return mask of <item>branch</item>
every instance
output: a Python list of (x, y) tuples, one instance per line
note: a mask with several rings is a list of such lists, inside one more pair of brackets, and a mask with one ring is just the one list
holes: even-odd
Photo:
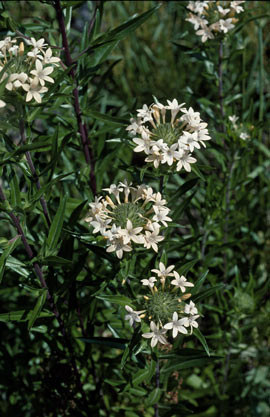
[[(80, 108), (79, 97), (78, 85), (74, 68), (70, 68), (70, 74), (74, 82), (75, 86), (73, 90), (74, 104), (74, 109), (76, 116), (77, 122), (83, 150), (86, 162), (90, 167), (90, 186), (94, 194), (96, 194), (96, 180), (94, 171), (95, 167), (94, 159), (87, 132), (86, 126), (83, 124), (81, 115), (82, 113)], [(55, 8), (60, 31), (62, 36), (63, 47), (65, 52), (66, 62), (67, 67), (71, 67), (74, 63), (71, 57), (67, 36), (66, 32), (63, 12), (61, 7), (60, 0), (55, 0), (54, 6)]]
[[(50, 305), (50, 307), (54, 315), (58, 322), (62, 335), (63, 336), (70, 355), (73, 370), (78, 391), (79, 391), (86, 406), (87, 402), (85, 393), (83, 390), (82, 384), (80, 379), (80, 375), (78, 370), (73, 352), (72, 346), (66, 332), (63, 321), (60, 316), (58, 309), (49, 290), (41, 268), (38, 262), (35, 261), (33, 264), (34, 269), (42, 287), (47, 290), (47, 299)], [(34, 257), (34, 254), (27, 240), (22, 228), (18, 217), (14, 213), (10, 211), (8, 214), (12, 221), (12, 222), (16, 229), (18, 234), (21, 236), (22, 242), (28, 257), (31, 261)], [(0, 184), (0, 199), (4, 202), (6, 201), (6, 197)]]

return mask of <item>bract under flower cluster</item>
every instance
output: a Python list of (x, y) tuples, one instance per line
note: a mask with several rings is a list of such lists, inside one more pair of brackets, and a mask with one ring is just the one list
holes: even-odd
[(140, 244), (148, 249), (152, 248), (156, 253), (158, 250), (158, 243), (165, 239), (160, 234), (160, 229), (161, 225), (165, 226), (172, 220), (168, 216), (170, 209), (166, 207), (166, 202), (160, 193), (154, 193), (151, 187), (144, 184), (133, 188), (130, 184), (120, 182), (118, 185), (113, 184), (108, 188), (103, 189), (113, 197), (113, 201), (108, 194), (105, 198), (101, 197), (96, 197), (94, 202), (89, 204), (91, 209), (89, 214), (85, 221), (89, 222), (94, 228), (93, 233), (99, 233), (107, 239), (107, 252), (116, 252), (117, 257), (121, 259), (124, 252), (128, 252), (132, 251), (132, 245), (136, 244)]
[(135, 322), (140, 322), (144, 319), (150, 322), (150, 332), (143, 333), (142, 337), (151, 339), (151, 347), (155, 347), (157, 343), (166, 344), (168, 342), (165, 336), (169, 330), (172, 332), (172, 337), (176, 338), (179, 333), (184, 334), (188, 334), (188, 328), (191, 335), (193, 328), (198, 328), (197, 320), (199, 316), (198, 311), (194, 303), (191, 300), (188, 304), (186, 300), (190, 298), (191, 294), (185, 294), (186, 288), (195, 286), (192, 283), (188, 282), (184, 276), (180, 276), (174, 269), (174, 264), (166, 268), (164, 264), (160, 261), (159, 268), (151, 270), (156, 276), (141, 280), (142, 284), (150, 289), (150, 295), (144, 296), (145, 300), (144, 310), (135, 311), (129, 306), (125, 306), (127, 313), (124, 318), (129, 321), (130, 327)]
[[(175, 98), (173, 101), (167, 100), (167, 106), (157, 102), (148, 107), (145, 103), (142, 109), (137, 110), (138, 114), (138, 120), (131, 119), (131, 124), (126, 128), (130, 133), (135, 136), (132, 141), (137, 145), (134, 150), (136, 152), (143, 152), (147, 155), (145, 162), (152, 163), (156, 169), (161, 164), (166, 164), (170, 166), (176, 166), (176, 171), (180, 171), (183, 168), (190, 173), (192, 164), (197, 160), (191, 155), (195, 149), (200, 149), (202, 144), (205, 147), (204, 141), (210, 140), (207, 123), (202, 122), (199, 112), (195, 112), (191, 106), (188, 110), (183, 107), (185, 103), (179, 104)], [(170, 110), (170, 121), (166, 120), (167, 110)], [(179, 111), (184, 114), (177, 118)]]
[(26, 41), (27, 43), (21, 42), (17, 45), (17, 38), (6, 37), (4, 40), (0, 41), (0, 72), (6, 67), (6, 69), (0, 81), (7, 81), (5, 88), (10, 92), (19, 92), (25, 94), (26, 91), (25, 101), (28, 102), (34, 99), (36, 102), (41, 103), (42, 99), (41, 94), (47, 92), (49, 88), (45, 87), (45, 82), (54, 83), (54, 79), (49, 76), (54, 70), (53, 66), (57, 66), (60, 59), (52, 55), (52, 49), (48, 48), (43, 38), (37, 41), (34, 37)]
[(190, 1), (187, 7), (191, 12), (186, 20), (193, 24), (197, 35), (201, 37), (201, 41), (205, 42), (209, 39), (214, 39), (216, 34), (222, 32), (225, 34), (235, 27), (235, 23), (239, 20), (234, 17), (234, 15), (243, 12), (244, 10), (241, 4), (246, 2), (243, 0), (241, 1)]

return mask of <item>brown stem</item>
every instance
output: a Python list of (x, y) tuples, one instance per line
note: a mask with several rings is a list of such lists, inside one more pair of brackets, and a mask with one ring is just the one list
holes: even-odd
[[(36, 260), (33, 264), (34, 269), (37, 276), (38, 277), (42, 287), (47, 290), (47, 299), (50, 305), (50, 307), (54, 315), (58, 322), (61, 332), (63, 336), (70, 355), (71, 361), (72, 366), (75, 377), (77, 388), (80, 393), (85, 404), (87, 404), (86, 396), (81, 383), (80, 376), (76, 363), (72, 347), (66, 332), (63, 321), (60, 316), (58, 309), (49, 290), (41, 268), (38, 262)], [(34, 254), (27, 240), (22, 228), (18, 217), (14, 213), (10, 211), (8, 213), (16, 229), (18, 234), (21, 236), (22, 242), (28, 257), (31, 261), (34, 257)], [(0, 184), (0, 199), (4, 202), (6, 201), (6, 197)]]
[(86, 127), (85, 126), (82, 121), (81, 112), (79, 101), (78, 83), (77, 83), (75, 71), (73, 67), (74, 61), (72, 59), (70, 52), (66, 31), (64, 17), (60, 2), (60, 0), (55, 0), (54, 6), (56, 11), (59, 27), (62, 37), (63, 48), (65, 52), (66, 64), (68, 67), (72, 67), (70, 71), (70, 75), (74, 81), (75, 87), (73, 90), (74, 104), (74, 109), (76, 116), (77, 122), (83, 150), (86, 162), (90, 167), (90, 186), (94, 194), (96, 194), (96, 180), (94, 171), (95, 167), (94, 159), (92, 150), (90, 145)]
[[(36, 171), (29, 151), (26, 151), (26, 158), (31, 172), (35, 183), (38, 190), (40, 190), (41, 187), (38, 175)], [(48, 227), (50, 227), (51, 223), (48, 211), (47, 204), (45, 198), (41, 195), (40, 200), (40, 201), (43, 211)], [(20, 129), (20, 133), (23, 145), (27, 143), (25, 133), (25, 128), (23, 119), (21, 119), (19, 123)]]

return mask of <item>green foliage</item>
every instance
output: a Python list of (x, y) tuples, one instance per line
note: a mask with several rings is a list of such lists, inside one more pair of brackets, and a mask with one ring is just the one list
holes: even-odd
[[(84, 1), (0, 2), (0, 42), (5, 36), (44, 39), (63, 60), (55, 72), (55, 81), (44, 95), (41, 103), (25, 103), (16, 91), (5, 107), (0, 109), (0, 185), (4, 195), (0, 194), (0, 301), (1, 348), (0, 353), (0, 415), (32, 417), (93, 416), (128, 417), (225, 416), (268, 417), (270, 412), (269, 391), (269, 318), (270, 312), (268, 271), (270, 266), (269, 205), (270, 157), (268, 128), (269, 112), (269, 79), (268, 22), (270, 11), (268, 2), (248, 2), (234, 30), (228, 33), (223, 43), (223, 117), (220, 106), (220, 72), (219, 41), (201, 43), (190, 23), (185, 21), (187, 2), (143, 1), (100, 2)], [(142, 182), (161, 192), (171, 210), (170, 217), (174, 220), (164, 230), (165, 239), (159, 245), (159, 253), (141, 247), (119, 259), (106, 251), (104, 239), (85, 222), (89, 202), (103, 193), (102, 189), (125, 179), (136, 185)], [(183, 170), (177, 173), (162, 167), (160, 171), (146, 165), (140, 153), (135, 153), (126, 128), (137, 109), (154, 101), (155, 97), (163, 103), (174, 98), (201, 113), (203, 121), (208, 122), (211, 139), (205, 149), (196, 150), (196, 162), (189, 173)], [(172, 265), (195, 286), (189, 289), (200, 313), (199, 328), (187, 336), (180, 334), (166, 345), (152, 348), (142, 334), (150, 330), (138, 323), (132, 329), (125, 318), (127, 305), (136, 310), (142, 300), (141, 279), (148, 279), (160, 263)], [(67, 65), (55, 4), (61, 5), (73, 64)], [(228, 118), (234, 114), (239, 117), (237, 131)], [(1, 80), (0, 93), (4, 100), (6, 80)], [(247, 141), (240, 138), (241, 131), (249, 134)], [(22, 123), (26, 138), (24, 142), (20, 129)]]

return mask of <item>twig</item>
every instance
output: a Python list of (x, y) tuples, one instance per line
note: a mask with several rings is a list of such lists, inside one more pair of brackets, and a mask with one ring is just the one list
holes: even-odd
[[(91, 147), (90, 146), (89, 139), (87, 134), (87, 130), (84, 124), (83, 124), (81, 115), (82, 115), (79, 102), (79, 96), (78, 85), (74, 68), (70, 68), (70, 74), (74, 82), (75, 86), (73, 90), (74, 104), (74, 109), (76, 116), (80, 136), (83, 150), (86, 162), (90, 167), (90, 186), (94, 194), (96, 194), (96, 180), (94, 171), (95, 169), (94, 159)], [(67, 67), (71, 67), (74, 63), (71, 57), (67, 36), (66, 32), (63, 12), (61, 7), (60, 0), (55, 0), (54, 6), (56, 11), (59, 27), (62, 37), (63, 46), (65, 53)]]
[[(50, 307), (54, 315), (58, 322), (62, 335), (63, 336), (70, 355), (72, 367), (74, 372), (77, 388), (80, 393), (86, 406), (87, 402), (86, 396), (81, 383), (80, 376), (76, 363), (71, 344), (66, 332), (63, 321), (60, 316), (58, 309), (49, 290), (41, 268), (38, 262), (36, 260), (33, 265), (35, 272), (41, 284), (42, 288), (47, 289), (47, 299), (50, 305)], [(19, 218), (11, 211), (8, 213), (16, 229), (18, 234), (21, 236), (22, 242), (28, 257), (31, 261), (34, 257), (34, 254), (28, 242), (20, 224)], [(0, 199), (4, 202), (6, 201), (6, 197), (0, 184)]]
[[(26, 158), (31, 172), (35, 183), (38, 190), (40, 190), (41, 187), (39, 179), (32, 160), (31, 155), (29, 151), (26, 151)], [(41, 195), (40, 200), (40, 201), (43, 211), (48, 227), (50, 227), (51, 223), (49, 216), (47, 205), (45, 198)], [(20, 127), (20, 132), (22, 143), (25, 144), (27, 143), (25, 135), (25, 131), (24, 120), (20, 119), (19, 125)]]

